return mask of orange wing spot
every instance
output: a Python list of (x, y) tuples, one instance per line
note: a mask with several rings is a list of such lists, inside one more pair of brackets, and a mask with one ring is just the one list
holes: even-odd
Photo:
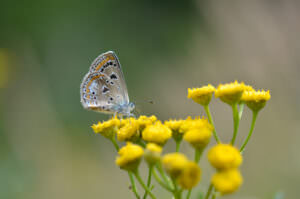
[(97, 66), (95, 70), (97, 71), (101, 69), (102, 66), (106, 64), (109, 60), (115, 60), (115, 57), (113, 55), (109, 54), (110, 55), (107, 55), (105, 59), (100, 62), (98, 66)]
[[(94, 80), (99, 78), (100, 77), (105, 75), (101, 74), (96, 76), (95, 76), (90, 80), (86, 86), (86, 92), (89, 93), (90, 92), (89, 87)], [(88, 99), (90, 99), (90, 95), (88, 93), (87, 98)]]

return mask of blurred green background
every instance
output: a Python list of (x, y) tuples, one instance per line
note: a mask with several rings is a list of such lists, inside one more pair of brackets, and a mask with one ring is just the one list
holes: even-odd
[[(143, 0), (105, 0), (79, 1), (53, 0), (1, 1), (0, 12), (0, 143), (0, 198), (45, 199), (62, 198), (66, 199), (133, 198), (133, 194), (128, 190), (129, 182), (127, 174), (114, 165), (116, 153), (112, 145), (102, 137), (93, 133), (90, 126), (100, 120), (108, 119), (108, 116), (84, 110), (80, 103), (79, 88), (82, 78), (88, 70), (90, 64), (98, 54), (111, 50), (116, 52), (122, 64), (131, 100), (136, 103), (141, 114), (149, 115), (154, 114), (163, 120), (170, 118), (184, 118), (189, 115), (195, 116), (204, 114), (203, 109), (186, 97), (188, 87), (197, 87), (210, 83), (215, 84), (238, 80), (259, 88), (271, 89), (272, 99), (260, 114), (252, 139), (245, 152), (245, 158), (242, 168), (244, 183), (238, 193), (225, 197), (235, 199), (256, 199), (279, 198), (282, 194), (287, 198), (299, 198), (300, 170), (299, 148), (300, 77), (300, 39), (299, 13), (300, 1), (251, 1)], [(217, 129), (223, 141), (230, 141), (232, 128), (231, 109), (217, 100), (213, 100), (211, 106)], [(201, 162), (203, 174), (199, 189), (204, 191), (213, 171), (204, 157)], [(246, 109), (241, 125), (238, 140), (240, 145), (250, 126), (251, 113)], [(187, 144), (182, 149), (192, 158), (192, 151)], [(171, 198), (163, 191), (160, 198)], [(171, 140), (167, 150), (171, 150), (174, 145)], [(151, 99), (155, 104), (147, 103)], [(154, 193), (161, 192), (159, 188)]]

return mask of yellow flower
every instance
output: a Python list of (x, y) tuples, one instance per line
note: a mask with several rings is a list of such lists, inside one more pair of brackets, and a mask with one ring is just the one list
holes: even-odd
[(147, 126), (152, 124), (157, 120), (156, 116), (153, 115), (149, 117), (143, 115), (141, 116), (136, 120), (138, 121), (140, 126), (140, 130), (142, 130)]
[(244, 91), (255, 91), (252, 86), (248, 85), (245, 85), (244, 87)]
[(125, 170), (134, 171), (138, 168), (139, 164), (144, 152), (142, 147), (138, 145), (133, 144), (129, 142), (128, 141), (127, 145), (121, 148), (118, 153), (119, 153), (119, 157), (117, 157), (116, 162), (116, 163), (120, 168)]
[(208, 155), (208, 159), (212, 166), (219, 170), (236, 168), (239, 167), (242, 162), (242, 157), (238, 149), (228, 144), (217, 144), (209, 150)]
[(208, 105), (211, 100), (213, 92), (215, 91), (215, 88), (210, 84), (206, 85), (208, 86), (204, 86), (200, 88), (194, 88), (192, 89), (188, 88), (188, 98), (192, 98), (195, 102), (200, 104), (204, 106)]
[(140, 133), (139, 129), (140, 127), (139, 123), (136, 119), (132, 118), (131, 118), (127, 120), (128, 122), (121, 127), (117, 133), (117, 139), (120, 141), (136, 141), (139, 137), (140, 139)]
[(172, 135), (175, 140), (175, 141), (179, 141), (182, 140), (183, 133), (181, 131), (180, 133), (180, 128), (184, 121), (182, 120), (169, 120), (164, 122), (165, 126), (169, 127), (172, 131)]
[(245, 91), (242, 96), (242, 101), (244, 101), (251, 110), (256, 111), (256, 112), (260, 110), (264, 107), (266, 103), (271, 97), (269, 90), (268, 91), (260, 90), (262, 91), (258, 91), (252, 90), (254, 91)]
[(95, 133), (99, 133), (105, 137), (111, 139), (112, 139), (115, 134), (118, 130), (118, 128), (120, 125), (120, 120), (116, 117), (110, 120), (102, 122), (102, 123), (100, 122), (91, 126), (93, 129)]
[(219, 98), (224, 102), (230, 105), (234, 104), (239, 102), (244, 90), (245, 90), (245, 85), (242, 81), (242, 83), (238, 83), (236, 80), (234, 83), (222, 84), (219, 85), (215, 92), (215, 96)]
[(204, 148), (209, 142), (212, 134), (212, 128), (206, 127), (208, 126), (203, 125), (203, 127), (199, 128), (193, 128), (189, 130), (184, 134), (183, 139), (190, 143), (194, 148), (200, 150)]
[(120, 128), (121, 128), (126, 125), (132, 120), (135, 120), (135, 118), (131, 117), (129, 118), (121, 119), (120, 122)]
[(199, 166), (194, 162), (190, 161), (185, 166), (185, 167), (182, 172), (178, 178), (178, 182), (181, 187), (185, 189), (191, 189), (195, 186), (197, 185), (200, 180), (201, 174), (201, 170)]
[(161, 145), (162, 145), (172, 136), (172, 132), (168, 127), (164, 125), (159, 121), (158, 121), (154, 124), (150, 125), (146, 127), (142, 133), (142, 137), (145, 141), (155, 143)]
[(146, 148), (144, 156), (145, 159), (148, 164), (152, 165), (159, 161), (160, 160), (160, 156), (162, 151), (162, 147), (160, 147), (160, 146), (153, 143), (148, 143), (146, 146)]
[(187, 119), (183, 121), (181, 126), (180, 127), (179, 131), (182, 133), (186, 133), (188, 130), (198, 128), (203, 128), (205, 126), (210, 129), (213, 130), (213, 126), (209, 123), (207, 119), (198, 117), (194, 119), (193, 119), (190, 117), (187, 118)]
[(163, 166), (164, 167), (166, 171), (171, 177), (176, 178), (180, 175), (186, 166), (187, 163), (189, 162), (185, 155), (181, 153), (175, 152), (177, 153), (173, 153), (167, 154), (165, 155), (162, 160)]
[(235, 191), (239, 188), (242, 183), (243, 180), (239, 170), (235, 169), (229, 169), (231, 170), (226, 170), (215, 173), (212, 178), (212, 183), (216, 189), (218, 191), (222, 194), (227, 194), (231, 193)]

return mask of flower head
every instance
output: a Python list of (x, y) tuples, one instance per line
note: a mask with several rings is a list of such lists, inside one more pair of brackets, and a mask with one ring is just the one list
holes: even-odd
[(195, 186), (197, 185), (200, 180), (201, 174), (201, 170), (200, 168), (195, 162), (189, 161), (185, 166), (182, 172), (178, 178), (178, 180), (177, 180), (180, 186), (185, 189), (191, 189)]
[(172, 137), (176, 140), (174, 141), (178, 141), (182, 140), (183, 133), (181, 131), (180, 133), (180, 128), (184, 121), (182, 120), (169, 120), (164, 122), (165, 126), (169, 127), (172, 131)]
[(149, 143), (146, 145), (146, 149), (145, 152), (144, 157), (148, 164), (152, 165), (159, 161), (160, 160), (160, 156), (162, 151), (162, 147), (153, 143)]
[(245, 91), (242, 96), (242, 101), (244, 101), (251, 110), (256, 111), (256, 112), (260, 110), (264, 107), (266, 103), (271, 97), (269, 90), (268, 91), (260, 90), (262, 91), (258, 91), (252, 90), (254, 91)]
[(203, 118), (197, 117), (194, 119), (193, 119), (190, 117), (187, 118), (187, 119), (183, 121), (181, 126), (180, 127), (179, 131), (183, 133), (186, 133), (188, 130), (198, 128), (203, 128), (204, 126), (211, 129), (212, 130), (213, 130), (213, 126), (209, 123), (207, 119)]
[(119, 153), (119, 157), (117, 157), (116, 162), (117, 165), (122, 169), (133, 171), (138, 168), (141, 159), (144, 153), (143, 148), (138, 145), (133, 144), (129, 142), (128, 141), (127, 145), (121, 148), (118, 153)]
[(116, 117), (110, 120), (102, 122), (102, 123), (100, 122), (91, 126), (95, 133), (99, 133), (105, 137), (111, 139), (112, 139), (116, 132), (118, 131), (118, 127), (120, 126), (120, 120)]
[(157, 121), (157, 120), (156, 116), (153, 115), (149, 117), (143, 115), (141, 116), (137, 119), (137, 120), (140, 126), (140, 130), (142, 131), (145, 127), (152, 124), (156, 121)]
[(186, 166), (187, 163), (189, 162), (185, 155), (181, 153), (175, 152), (177, 153), (173, 153), (167, 154), (165, 155), (162, 160), (163, 166), (164, 167), (166, 171), (171, 177), (176, 178), (180, 175)]
[(227, 194), (231, 193), (235, 191), (239, 188), (242, 183), (243, 180), (239, 170), (235, 169), (229, 169), (231, 170), (226, 170), (215, 173), (212, 178), (212, 183), (216, 189), (218, 191), (222, 194)]
[(212, 134), (212, 128), (206, 126), (206, 125), (202, 125), (204, 126), (200, 128), (193, 128), (189, 130), (184, 134), (183, 139), (190, 143), (195, 149), (199, 149), (200, 150), (204, 148), (209, 142)]
[(215, 96), (219, 98), (224, 102), (230, 105), (234, 104), (239, 102), (242, 95), (245, 89), (245, 85), (242, 81), (242, 83), (238, 83), (236, 80), (234, 83), (222, 84), (219, 85), (215, 92)]
[(209, 150), (208, 155), (208, 159), (212, 166), (219, 170), (230, 169), (239, 167), (242, 162), (242, 157), (238, 149), (231, 145), (227, 144), (217, 144)]
[(136, 119), (132, 118), (131, 118), (125, 121), (129, 121), (121, 127), (117, 133), (117, 139), (120, 141), (136, 141), (139, 137), (140, 139), (140, 133), (139, 129), (140, 127), (139, 123)]
[(208, 105), (211, 100), (213, 92), (215, 91), (215, 88), (210, 84), (206, 85), (208, 86), (204, 86), (200, 88), (194, 88), (192, 89), (188, 88), (188, 98), (192, 98), (195, 102), (200, 104), (204, 106)]
[(142, 133), (142, 137), (146, 142), (150, 142), (155, 143), (161, 145), (165, 144), (166, 141), (172, 136), (172, 132), (168, 127), (164, 125), (159, 121), (155, 122), (157, 123), (148, 126), (144, 129)]

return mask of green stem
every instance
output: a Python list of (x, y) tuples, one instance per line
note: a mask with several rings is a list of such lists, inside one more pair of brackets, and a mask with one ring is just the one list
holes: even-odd
[(204, 150), (204, 148), (202, 149), (195, 149), (195, 151), (194, 162), (199, 163), (201, 156)]
[(139, 171), (138, 170), (134, 172), (134, 174), (136, 178), (141, 185), (145, 190), (147, 193), (148, 191), (148, 193), (152, 199), (156, 199), (156, 198), (151, 191), (145, 184), (140, 176)]
[(115, 136), (114, 136), (110, 139), (114, 146), (118, 153), (119, 150), (119, 147), (116, 141)]
[(212, 196), (212, 199), (216, 199), (217, 195), (217, 193), (215, 191)]
[(164, 188), (168, 191), (171, 192), (173, 192), (172, 188), (171, 188), (166, 184), (162, 181), (154, 169), (153, 170), (153, 175), (157, 182)]
[(128, 173), (131, 183), (132, 190), (135, 195), (137, 199), (140, 199), (140, 197), (137, 191), (135, 181), (131, 172), (128, 172)]
[(239, 105), (239, 120), (241, 120), (244, 108), (244, 105), (246, 104), (242, 103)]
[(217, 143), (220, 143), (220, 140), (216, 132), (214, 124), (211, 113), (210, 112), (209, 106), (207, 105), (205, 106), (204, 107), (205, 111), (208, 117), (208, 119), (210, 123), (213, 127), (214, 128), (213, 130), (213, 134)]
[(213, 185), (211, 183), (210, 185), (205, 196), (205, 199), (209, 199), (209, 197), (213, 189)]
[(182, 140), (178, 141), (174, 141), (176, 142), (176, 152), (179, 152), (181, 141)]
[(250, 130), (246, 139), (242, 145), (240, 149), (240, 152), (243, 152), (247, 144), (250, 139), (253, 132), (257, 117), (258, 113), (258, 111), (253, 111), (252, 120)]
[(172, 181), (171, 181), (165, 173), (162, 168), (161, 163), (158, 163), (156, 167), (158, 170), (163, 179), (168, 186), (172, 188), (170, 189), (174, 189)]
[(136, 140), (136, 143), (144, 148), (146, 147), (146, 145), (140, 138), (137, 142)]
[(192, 190), (190, 189), (187, 194), (187, 195), (186, 199), (189, 199), (191, 195)]
[(178, 187), (175, 179), (173, 177), (172, 180), (174, 187), (173, 195), (175, 199), (181, 199), (181, 196), (182, 190), (178, 189)]
[(236, 103), (232, 105), (233, 119), (234, 129), (233, 136), (231, 141), (231, 145), (234, 145), (238, 131), (239, 125), (239, 120), (240, 122), (238, 108), (237, 103)]
[[(153, 166), (149, 166), (148, 175), (147, 183), (147, 187), (150, 187), (151, 183), (151, 179), (152, 175)], [(143, 199), (147, 199), (146, 198), (148, 194), (149, 193), (145, 192)]]

